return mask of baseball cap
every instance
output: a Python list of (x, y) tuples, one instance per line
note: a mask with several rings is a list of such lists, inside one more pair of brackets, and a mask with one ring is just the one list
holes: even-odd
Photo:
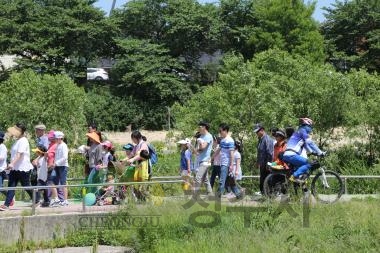
[(48, 139), (54, 139), (55, 137), (55, 133), (54, 135), (55, 131), (54, 130), (50, 130), (48, 133)]
[(123, 146), (124, 151), (125, 150), (133, 150), (134, 146), (130, 143), (129, 143)]
[(64, 137), (64, 133), (60, 131), (55, 131), (54, 133), (54, 137), (57, 139), (62, 139)]
[(258, 123), (254, 125), (253, 131), (256, 133), (262, 129), (264, 129), (263, 125), (260, 123)]
[(101, 145), (111, 149), (113, 146), (111, 142), (107, 140), (102, 143), (101, 144)]

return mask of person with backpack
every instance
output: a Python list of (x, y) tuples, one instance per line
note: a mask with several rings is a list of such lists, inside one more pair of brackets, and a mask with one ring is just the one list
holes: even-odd
[(120, 161), (129, 165), (141, 160), (140, 153), (142, 150), (146, 150), (149, 154), (149, 148), (146, 141), (143, 140), (143, 136), (142, 135), (139, 131), (136, 130), (131, 133), (131, 139), (135, 146), (134, 146), (130, 156), (131, 157), (127, 157), (124, 159)]

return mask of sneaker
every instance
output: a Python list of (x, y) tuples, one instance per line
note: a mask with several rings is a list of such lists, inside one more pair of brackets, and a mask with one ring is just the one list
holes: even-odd
[(5, 211), (9, 210), (9, 207), (4, 205), (1, 205), (0, 207), (0, 211)]
[(254, 193), (256, 194), (254, 195), (260, 196), (263, 194), (259, 191)]
[(60, 201), (59, 204), (61, 206), (68, 206), (69, 204), (67, 200), (63, 200), (65, 201)]
[(235, 194), (231, 192), (227, 194), (226, 195), (227, 198), (231, 198), (235, 197)]
[(56, 207), (60, 206), (60, 200), (58, 199), (53, 199), (55, 200), (51, 200), (50, 203), (50, 207)]

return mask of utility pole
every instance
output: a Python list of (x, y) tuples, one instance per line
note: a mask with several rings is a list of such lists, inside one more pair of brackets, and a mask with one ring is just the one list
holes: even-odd
[(168, 129), (170, 132), (171, 128), (171, 113), (170, 108), (171, 107), (167, 106), (168, 114)]
[(113, 0), (111, 8), (109, 15), (109, 17), (112, 13), (114, 9), (116, 4), (116, 0)]

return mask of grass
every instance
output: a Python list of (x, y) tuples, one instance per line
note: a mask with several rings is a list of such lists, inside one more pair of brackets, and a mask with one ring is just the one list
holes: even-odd
[[(71, 246), (91, 246), (99, 244), (130, 246), (140, 252), (267, 252), (376, 252), (380, 246), (380, 222), (379, 201), (374, 199), (367, 199), (340, 203), (332, 205), (312, 205), (309, 220), (309, 227), (303, 227), (302, 204), (296, 203), (290, 205), (299, 216), (292, 218), (285, 210), (277, 217), (273, 216), (278, 207), (278, 203), (263, 203), (264, 212), (256, 213), (251, 213), (249, 226), (245, 228), (243, 213), (239, 212), (227, 212), (227, 208), (231, 204), (223, 205), (220, 211), (216, 211), (213, 202), (208, 206), (207, 211), (215, 211), (214, 215), (220, 215), (220, 222), (216, 226), (203, 228), (190, 221), (189, 217), (196, 212), (207, 210), (196, 204), (188, 209), (184, 209), (180, 202), (168, 202), (162, 206), (140, 205), (126, 209), (119, 215), (123, 216), (127, 213), (131, 215), (160, 215), (160, 228), (143, 227), (135, 228), (122, 228), (118, 230), (80, 231), (69, 234), (66, 238), (48, 242), (36, 243), (28, 243), (25, 247), (29, 249)], [(196, 221), (205, 223), (214, 221), (209, 217), (198, 217)], [(1, 247), (0, 252), (16, 252), (9, 248)]]

